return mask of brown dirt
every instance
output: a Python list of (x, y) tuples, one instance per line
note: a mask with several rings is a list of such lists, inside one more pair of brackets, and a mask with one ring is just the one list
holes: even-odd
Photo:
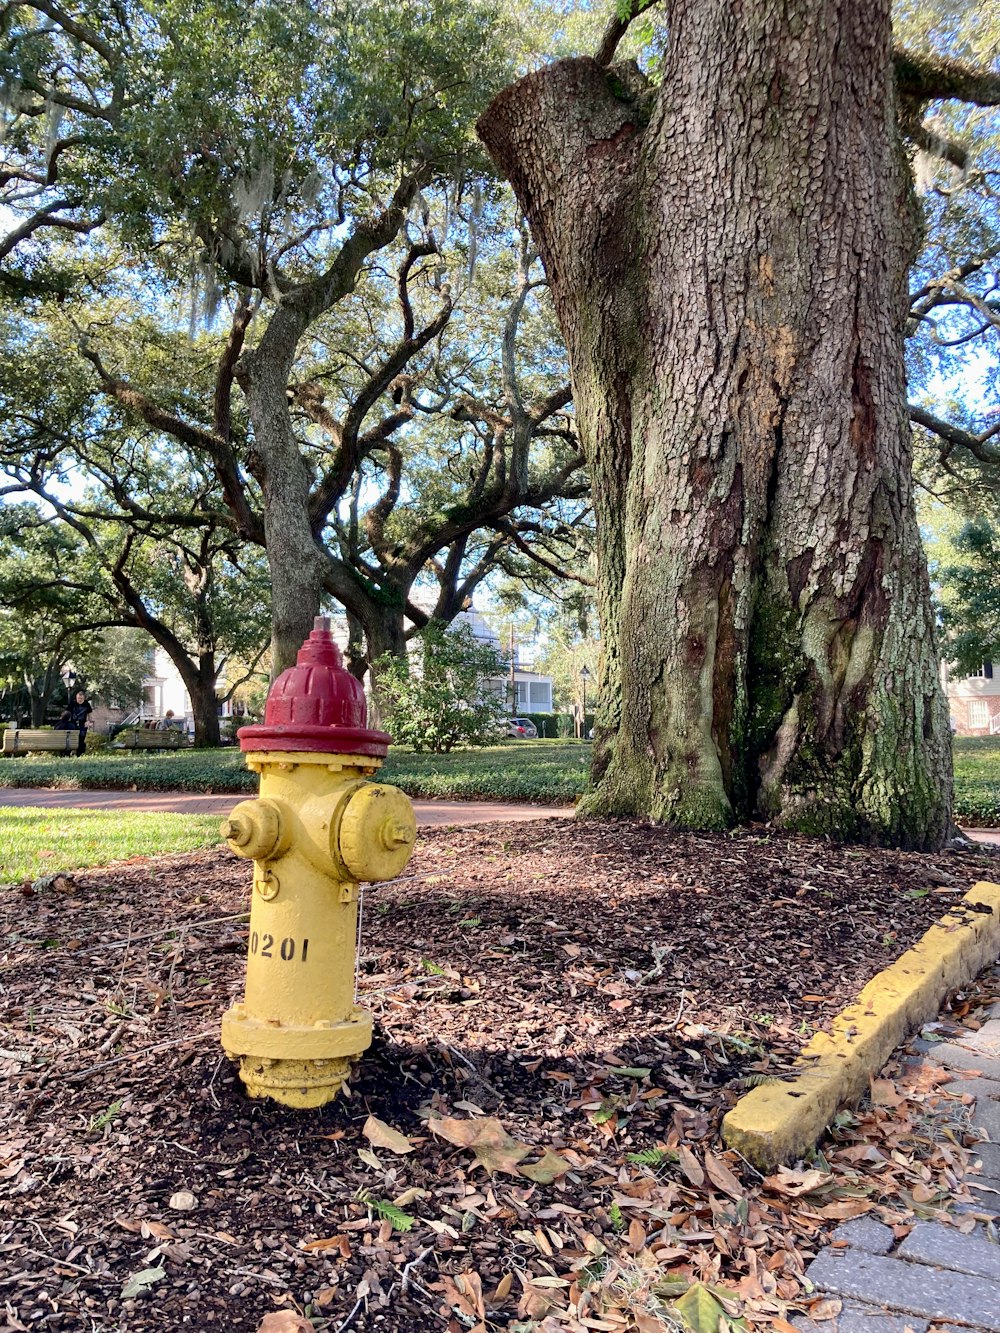
[[(217, 1046), (218, 1016), (241, 989), (249, 870), (224, 850), (125, 864), (7, 893), (0, 905), (0, 1069), (8, 1086), (0, 1113), (0, 1300), (10, 1329), (255, 1330), (267, 1310), (308, 1309), (318, 1329), (410, 1330), (517, 1327), (560, 1328), (647, 1328), (622, 1292), (622, 1267), (730, 1284), (760, 1320), (805, 1297), (800, 1275), (826, 1226), (866, 1210), (902, 1222), (954, 1184), (962, 1150), (927, 1136), (928, 1113), (942, 1112), (926, 1079), (849, 1120), (819, 1163), (822, 1182), (797, 1197), (725, 1154), (716, 1136), (721, 1115), (755, 1076), (780, 1075), (803, 1042), (978, 878), (997, 878), (1000, 866), (989, 854), (930, 856), (852, 849), (753, 831), (725, 837), (686, 835), (644, 826), (557, 821), (423, 832), (406, 878), (366, 890), (360, 992), (376, 1019), (377, 1041), (354, 1075), (351, 1095), (316, 1113), (250, 1103)], [(429, 1116), (497, 1117), (513, 1138), (559, 1152), (570, 1172), (545, 1185), (513, 1172), (489, 1177), (468, 1151), (428, 1131)], [(408, 1156), (371, 1148), (360, 1131), (370, 1113), (415, 1140)], [(373, 1204), (402, 1196), (413, 1228), (400, 1231)], [(126, 1282), (141, 1270), (161, 1271), (140, 1295), (122, 1296)], [(568, 1304), (603, 1314), (588, 1326), (559, 1313)], [(171, 1209), (176, 1191), (195, 1195), (193, 1211)], [(659, 1163), (629, 1159), (659, 1145)]]

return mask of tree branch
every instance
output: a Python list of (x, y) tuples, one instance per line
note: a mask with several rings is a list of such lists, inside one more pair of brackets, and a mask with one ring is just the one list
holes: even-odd
[(606, 67), (612, 63), (618, 46), (625, 35), (632, 21), (659, 1), (657, 0), (642, 0), (631, 7), (629, 17), (623, 20), (615, 13), (608, 22), (599, 48), (594, 58), (599, 65)]
[(87, 234), (102, 224), (105, 216), (101, 213), (94, 220), (80, 220), (57, 216), (58, 210), (75, 206), (74, 201), (67, 199), (61, 199), (52, 202), (37, 211), (4, 237), (0, 244), (0, 261), (7, 257), (21, 242), (43, 226), (73, 231), (82, 234)]
[[(908, 409), (911, 421), (937, 436), (952, 447), (960, 447), (966, 449), (979, 461), (992, 464), (1000, 462), (1000, 452), (995, 448), (986, 448), (988, 441), (1000, 434), (1000, 424), (985, 432), (974, 434), (952, 424), (944, 421), (916, 405), (910, 404)], [(951, 449), (945, 451), (945, 458)]]
[(925, 101), (953, 99), (982, 106), (1000, 106), (1000, 74), (941, 56), (912, 52), (896, 46), (893, 56), (898, 89), (903, 96)]

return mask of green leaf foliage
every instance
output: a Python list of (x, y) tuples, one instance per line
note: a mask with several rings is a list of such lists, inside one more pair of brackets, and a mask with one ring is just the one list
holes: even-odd
[(395, 739), (419, 752), (447, 753), (457, 745), (482, 746), (497, 742), (502, 736), (506, 709), (502, 685), (506, 665), (504, 657), (489, 644), (476, 639), (466, 624), (447, 630), (433, 622), (420, 634), (418, 648), (407, 660), (385, 656), (376, 666), (377, 690), (384, 718)]

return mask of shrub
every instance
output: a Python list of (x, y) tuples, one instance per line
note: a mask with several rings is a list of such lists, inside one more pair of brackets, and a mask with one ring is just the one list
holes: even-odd
[(445, 753), (457, 745), (480, 746), (496, 743), (504, 736), (506, 709), (502, 695), (497, 693), (493, 683), (504, 675), (505, 659), (493, 647), (476, 639), (468, 626), (446, 629), (433, 621), (419, 636), (417, 651), (405, 660), (385, 655), (376, 664), (376, 684), (381, 710), (388, 728), (397, 743), (408, 745), (418, 752)]

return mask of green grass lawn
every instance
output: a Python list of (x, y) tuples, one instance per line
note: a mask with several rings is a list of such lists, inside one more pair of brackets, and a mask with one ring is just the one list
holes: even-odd
[[(591, 749), (589, 743), (564, 740), (517, 741), (483, 750), (455, 752), (449, 755), (420, 755), (394, 748), (381, 773), (413, 797), (430, 797), (571, 803), (587, 786)], [(98, 753), (78, 759), (47, 756), (0, 759), (0, 786), (40, 785), (74, 789), (99, 788), (233, 792), (255, 792), (257, 777), (246, 768), (241, 753), (235, 749), (154, 754)], [(961, 823), (1000, 826), (1000, 737), (955, 740), (955, 813)]]
[(0, 807), (0, 885), (88, 866), (102, 866), (116, 860), (189, 851), (219, 842), (219, 816), (66, 809), (43, 810)]

